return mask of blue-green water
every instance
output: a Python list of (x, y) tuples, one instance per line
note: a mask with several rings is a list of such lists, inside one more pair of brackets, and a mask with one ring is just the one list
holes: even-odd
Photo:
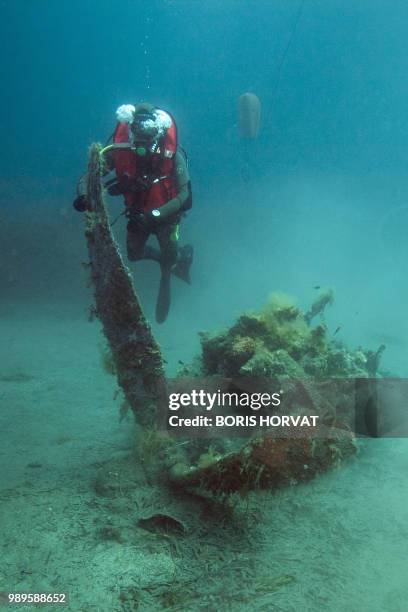
[[(181, 224), (181, 241), (195, 244), (191, 288), (175, 278), (170, 316), (162, 326), (153, 322), (159, 272), (153, 262), (131, 264), (137, 290), (172, 374), (199, 351), (198, 331), (221, 329), (243, 311), (260, 308), (273, 290), (295, 295), (303, 308), (316, 296), (315, 286), (333, 287), (336, 301), (325, 317), (329, 330), (349, 346), (375, 349), (385, 343), (382, 371), (401, 377), (407, 377), (407, 282), (408, 182), (406, 176), (408, 65), (406, 30), (408, 6), (401, 1), (247, 0), (150, 0), (23, 1), (0, 1), (1, 126), (2, 160), (0, 174), (0, 270), (1, 534), (4, 538), (0, 566), (0, 590), (69, 590), (72, 610), (136, 610), (118, 597), (122, 588), (139, 585), (135, 567), (172, 558), (173, 570), (165, 572), (164, 583), (172, 583), (174, 568), (181, 583), (192, 586), (183, 552), (169, 554), (168, 543), (148, 544), (160, 558), (131, 557), (135, 548), (143, 546), (128, 533), (142, 510), (172, 505), (145, 484), (140, 485), (139, 508), (120, 506), (117, 499), (102, 506), (90, 486), (100, 465), (120, 459), (133, 445), (133, 422), (118, 422), (119, 401), (112, 399), (116, 386), (99, 365), (100, 329), (86, 321), (91, 295), (81, 263), (87, 259), (81, 216), (71, 208), (77, 178), (84, 170), (89, 144), (107, 139), (114, 129), (117, 106), (147, 100), (174, 113), (181, 142), (188, 152), (195, 204)], [(213, 585), (205, 568), (197, 579), (199, 598), (172, 602), (173, 610), (406, 610), (406, 574), (407, 440), (371, 440), (350, 465), (308, 485), (262, 501), (262, 517), (252, 532), (257, 551), (243, 544), (237, 551), (226, 537), (223, 548), (238, 570), (228, 573), (228, 586)], [(245, 91), (257, 93), (263, 107), (259, 139), (244, 145), (237, 133), (237, 99)], [(124, 541), (100, 541), (97, 530), (119, 516)], [(162, 609), (171, 603), (153, 595), (141, 601), (139, 609)], [(264, 580), (264, 567), (270, 584), (250, 592), (249, 583), (257, 576)], [(123, 209), (120, 197), (108, 201), (113, 218)], [(122, 217), (113, 229), (123, 247), (125, 228)], [(210, 546), (203, 532), (200, 546)]]

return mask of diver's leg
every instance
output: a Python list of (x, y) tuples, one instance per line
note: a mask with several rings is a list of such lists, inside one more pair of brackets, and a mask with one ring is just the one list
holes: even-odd
[(167, 317), (169, 311), (171, 298), (170, 281), (172, 269), (177, 260), (178, 248), (177, 244), (178, 236), (178, 232), (175, 232), (173, 224), (164, 224), (157, 227), (155, 232), (160, 246), (161, 254), (160, 260), (161, 274), (160, 284), (158, 297), (156, 305), (156, 318), (157, 322), (164, 322)]
[(144, 257), (146, 243), (149, 236), (149, 232), (139, 225), (136, 224), (129, 220), (127, 227), (127, 238), (126, 242), (127, 248), (127, 256), (130, 261), (137, 261), (143, 259)]
[(156, 261), (160, 263), (161, 259), (161, 254), (158, 248), (146, 244), (150, 234), (149, 230), (135, 220), (131, 219), (128, 223), (127, 228), (127, 249), (128, 259), (131, 261), (137, 261), (142, 259), (146, 259)]
[(174, 275), (183, 280), (187, 283), (191, 285), (190, 269), (193, 259), (193, 248), (190, 244), (179, 248), (179, 223), (177, 222), (163, 227), (163, 231), (159, 231), (157, 234), (159, 242), (161, 247), (162, 255), (166, 260), (170, 261), (172, 267), (171, 271)]
[(170, 307), (171, 299), (171, 292), (170, 283), (171, 271), (162, 268), (160, 279), (159, 291), (156, 304), (155, 316), (157, 323), (163, 323), (166, 319), (168, 315)]
[(164, 224), (157, 227), (155, 231), (160, 248), (160, 254), (161, 252), (160, 260), (162, 267), (172, 269), (176, 263), (178, 258), (178, 236), (179, 238), (178, 224)]
[(161, 259), (161, 255), (159, 249), (156, 248), (150, 245), (146, 245), (144, 250), (143, 259), (146, 259), (155, 261), (159, 263), (160, 263)]

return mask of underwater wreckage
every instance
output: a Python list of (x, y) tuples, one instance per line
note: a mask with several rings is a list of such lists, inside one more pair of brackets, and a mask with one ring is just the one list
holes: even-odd
[(85, 234), (88, 248), (91, 277), (94, 290), (95, 305), (93, 311), (102, 323), (104, 333), (109, 345), (119, 385), (122, 389), (129, 404), (137, 416), (139, 422), (146, 425), (154, 422), (157, 407), (166, 399), (166, 382), (160, 349), (153, 337), (150, 326), (144, 315), (134, 287), (131, 275), (124, 263), (112, 233), (107, 210), (103, 195), (103, 187), (101, 181), (101, 169), (103, 164), (100, 154), (101, 147), (93, 145), (90, 151), (87, 180), (87, 192), (88, 210), (86, 214)]
[[(222, 493), (244, 492), (253, 489), (296, 484), (337, 465), (356, 451), (353, 416), (355, 408), (355, 394), (349, 391), (356, 379), (367, 379), (374, 374), (372, 369), (376, 356), (362, 350), (349, 351), (338, 342), (327, 338), (326, 327), (322, 322), (312, 327), (311, 323), (333, 300), (332, 291), (322, 292), (306, 314), (285, 296), (276, 293), (260, 313), (242, 315), (231, 328), (216, 334), (201, 333), (202, 354), (189, 365), (183, 365), (178, 377), (172, 381), (166, 380), (161, 352), (142, 309), (129, 271), (125, 265), (111, 230), (101, 182), (102, 162), (98, 143), (90, 148), (87, 184), (88, 209), (85, 232), (90, 260), (89, 265), (95, 300), (94, 313), (100, 320), (110, 348), (117, 380), (140, 427), (144, 429), (144, 443), (150, 445), (148, 452), (154, 473), (176, 486), (205, 492)], [(200, 380), (211, 386), (241, 392), (258, 384), (273, 384), (285, 397), (286, 413), (318, 415), (322, 425), (318, 436), (309, 430), (301, 435), (288, 435), (258, 429), (245, 437), (213, 437), (210, 432), (194, 438), (176, 438), (159, 424), (159, 416), (168, 412), (169, 392), (192, 381)], [(371, 390), (368, 383), (364, 388), (364, 402)]]

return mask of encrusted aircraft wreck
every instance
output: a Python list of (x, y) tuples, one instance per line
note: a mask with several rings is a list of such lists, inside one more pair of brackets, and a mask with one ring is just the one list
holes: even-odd
[(93, 145), (90, 151), (87, 184), (88, 210), (86, 214), (86, 234), (95, 302), (94, 312), (101, 322), (111, 353), (117, 380), (140, 427), (145, 429), (145, 439), (150, 441), (149, 457), (161, 474), (166, 473), (166, 480), (178, 486), (221, 493), (241, 492), (259, 487), (272, 487), (304, 481), (338, 464), (357, 450), (350, 417), (355, 409), (355, 396), (350, 391), (350, 379), (368, 380), (378, 366), (380, 355), (360, 349), (349, 351), (341, 343), (329, 338), (323, 320), (313, 325), (334, 299), (331, 291), (322, 292), (306, 314), (284, 295), (275, 294), (262, 312), (242, 315), (232, 327), (217, 334), (201, 334), (202, 353), (193, 363), (182, 367), (180, 381), (197, 378), (222, 382), (228, 390), (241, 393), (254, 386), (253, 380), (273, 380), (284, 395), (287, 410), (295, 414), (319, 414), (321, 425), (318, 436), (311, 432), (289, 436), (257, 428), (245, 438), (212, 438), (211, 433), (198, 439), (185, 437), (181, 443), (159, 425), (160, 415), (166, 414), (169, 390), (178, 382), (166, 380), (162, 356), (141, 306), (129, 271), (124, 263), (111, 230), (101, 182), (101, 146)]

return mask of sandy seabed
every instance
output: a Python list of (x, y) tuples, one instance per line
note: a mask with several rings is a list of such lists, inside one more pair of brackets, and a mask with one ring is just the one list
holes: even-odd
[[(136, 457), (137, 432), (130, 417), (119, 422), (120, 397), (115, 399), (116, 381), (102, 370), (100, 359), (101, 334), (97, 324), (88, 324), (85, 315), (39, 305), (23, 311), (11, 306), (3, 309), (0, 320), (0, 393), (1, 411), (0, 534), (1, 540), (0, 591), (69, 593), (69, 611), (173, 610), (338, 611), (406, 611), (408, 598), (408, 439), (361, 441), (358, 455), (341, 467), (308, 484), (274, 492), (258, 492), (234, 501), (234, 510), (159, 486)], [(138, 524), (138, 520), (160, 513), (177, 518), (185, 532), (148, 532)]]

